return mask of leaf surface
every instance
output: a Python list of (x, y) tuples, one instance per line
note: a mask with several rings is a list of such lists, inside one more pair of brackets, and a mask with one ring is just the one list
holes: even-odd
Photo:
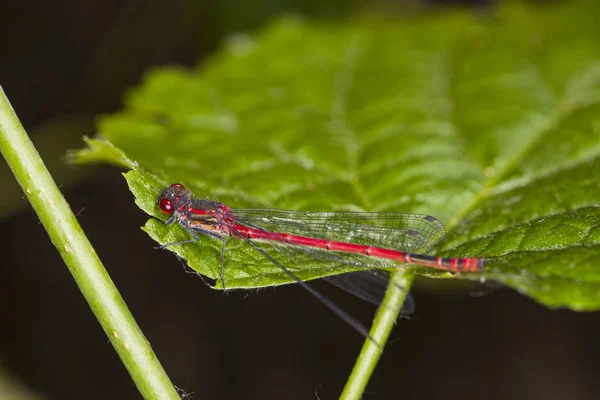
[[(446, 224), (449, 236), (434, 249), (442, 256), (471, 256), (488, 258), (484, 273), (453, 275), (457, 278), (498, 280), (551, 307), (591, 310), (600, 308), (600, 37), (597, 26), (600, 14), (593, 0), (581, 0), (538, 9), (510, 3), (491, 21), (462, 11), (407, 19), (359, 19), (331, 23), (288, 18), (278, 20), (256, 36), (236, 36), (206, 64), (194, 71), (172, 68), (151, 71), (142, 85), (129, 92), (123, 112), (100, 119), (99, 131), (110, 143), (89, 139), (90, 148), (74, 156), (80, 161), (104, 161), (133, 168), (126, 176), (139, 206), (151, 216), (160, 217), (156, 204), (157, 192), (174, 182), (182, 182), (199, 197), (216, 199), (233, 207), (273, 207), (300, 210), (400, 211), (434, 215)], [(224, 277), (227, 287), (256, 287), (291, 282), (284, 273), (239, 239), (228, 238)], [(198, 243), (171, 247), (197, 272), (214, 279), (219, 276), (221, 241), (203, 236)], [(161, 244), (190, 238), (186, 230), (151, 219), (144, 229)], [(326, 268), (307, 257), (290, 267), (301, 279), (313, 279), (345, 271), (347, 267)], [(415, 273), (435, 277), (451, 276), (425, 268), (415, 268)]]

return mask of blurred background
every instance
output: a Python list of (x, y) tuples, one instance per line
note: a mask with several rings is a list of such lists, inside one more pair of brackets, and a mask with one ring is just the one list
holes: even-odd
[[(292, 286), (248, 292), (225, 293), (210, 290), (201, 280), (188, 273), (170, 252), (154, 250), (155, 243), (140, 229), (148, 217), (135, 206), (119, 169), (108, 167), (78, 167), (63, 164), (66, 149), (82, 148), (81, 135), (95, 135), (94, 116), (119, 110), (124, 90), (137, 84), (148, 67), (164, 65), (192, 66), (203, 61), (232, 33), (254, 31), (276, 16), (291, 12), (327, 20), (361, 12), (411, 14), (435, 12), (446, 7), (462, 7), (489, 19), (499, 5), (492, 1), (308, 0), (207, 1), (109, 0), (101, 2), (23, 0), (2, 3), (0, 83), (62, 189), (84, 229), (174, 384), (191, 398), (248, 399), (337, 399), (364, 339), (300, 288)], [(510, 290), (487, 287), (459, 287), (445, 283), (418, 285), (414, 293), (418, 310), (412, 319), (399, 322), (364, 397), (368, 399), (416, 398), (473, 399), (594, 399), (600, 397), (600, 383), (595, 374), (600, 368), (600, 314), (549, 310)], [(0, 399), (135, 399), (141, 397), (9, 171), (3, 164), (0, 171), (3, 196), (0, 201)], [(353, 315), (368, 324), (375, 309), (322, 282), (315, 285)]]

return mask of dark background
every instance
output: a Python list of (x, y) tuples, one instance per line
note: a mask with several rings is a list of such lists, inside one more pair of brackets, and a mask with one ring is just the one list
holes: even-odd
[[(240, 0), (199, 2), (143, 0), (90, 2), (63, 0), (52, 2), (23, 1), (1, 3), (0, 83), (58, 181), (84, 229), (174, 384), (196, 399), (332, 399), (338, 397), (364, 339), (297, 286), (248, 292), (225, 293), (209, 290), (201, 280), (188, 273), (170, 252), (154, 250), (155, 243), (140, 229), (148, 217), (135, 206), (119, 170), (109, 167), (81, 168), (63, 165), (61, 158), (67, 149), (80, 147), (82, 134), (94, 135), (93, 116), (118, 110), (124, 90), (138, 83), (147, 67), (159, 65), (193, 65), (210, 55), (228, 33), (255, 30), (271, 18), (289, 10), (321, 18), (336, 18), (355, 11), (421, 13), (457, 3), (486, 18), (495, 12), (491, 1), (388, 1), (300, 0), (244, 2)], [(549, 310), (508, 289), (482, 288), (463, 290), (435, 284), (436, 289), (416, 290), (417, 312), (413, 319), (400, 321), (365, 394), (364, 399), (416, 398), (473, 399), (591, 399), (600, 397), (599, 359), (600, 314)], [(0, 204), (0, 373), (50, 399), (135, 399), (141, 397), (5, 165), (0, 174), (2, 189)], [(374, 308), (319, 282), (316, 286), (366, 324), (371, 320)]]

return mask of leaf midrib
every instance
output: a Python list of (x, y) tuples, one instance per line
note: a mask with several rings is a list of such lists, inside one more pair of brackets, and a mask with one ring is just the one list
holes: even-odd
[[(571, 92), (566, 87), (565, 93), (557, 102), (552, 112), (545, 116), (547, 120), (543, 128), (526, 143), (521, 150), (514, 152), (514, 156), (505, 163), (498, 173), (488, 179), (484, 184), (481, 191), (460, 211), (457, 214), (447, 225), (447, 231), (454, 229), (465, 216), (471, 211), (477, 208), (488, 195), (493, 192), (494, 187), (511, 173), (518, 167), (520, 161), (533, 151), (534, 148), (551, 132), (559, 126), (566, 119), (576, 112), (598, 103), (580, 103), (577, 99), (583, 96), (577, 96), (569, 97), (567, 93)], [(544, 175), (543, 171), (542, 173), (532, 174), (529, 178), (529, 182), (538, 179)], [(564, 104), (575, 104), (575, 106), (569, 107), (564, 107)], [(560, 165), (570, 164), (571, 160)], [(585, 162), (585, 158), (580, 161)], [(600, 81), (600, 75), (597, 80)]]

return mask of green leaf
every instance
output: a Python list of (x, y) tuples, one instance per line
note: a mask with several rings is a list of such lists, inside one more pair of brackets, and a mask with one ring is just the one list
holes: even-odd
[[(128, 94), (124, 112), (100, 119), (99, 130), (115, 147), (96, 145), (78, 157), (134, 166), (126, 176), (141, 208), (151, 215), (161, 218), (156, 206), (157, 191), (176, 181), (184, 184), (199, 196), (217, 199), (233, 207), (272, 207), (306, 210), (402, 211), (432, 214), (446, 223), (449, 236), (435, 249), (443, 256), (482, 256), (488, 259), (484, 273), (452, 275), (418, 267), (414, 273), (435, 277), (500, 281), (551, 307), (591, 310), (600, 308), (600, 158), (600, 37), (596, 28), (600, 13), (593, 0), (581, 0), (535, 10), (511, 3), (492, 21), (462, 11), (410, 19), (362, 19), (334, 22), (318, 22), (289, 18), (281, 19), (256, 36), (236, 36), (211, 60), (196, 71), (173, 68), (156, 70), (148, 74), (145, 83)], [(226, 287), (255, 287), (290, 282), (289, 278), (240, 239), (227, 240)], [(188, 262), (191, 268), (215, 280), (219, 276), (221, 242), (204, 236), (198, 243), (169, 247)], [(189, 233), (179, 226), (167, 226), (152, 218), (144, 229), (161, 244), (190, 238)], [(343, 271), (305, 260), (304, 268), (293, 271), (305, 280)]]

